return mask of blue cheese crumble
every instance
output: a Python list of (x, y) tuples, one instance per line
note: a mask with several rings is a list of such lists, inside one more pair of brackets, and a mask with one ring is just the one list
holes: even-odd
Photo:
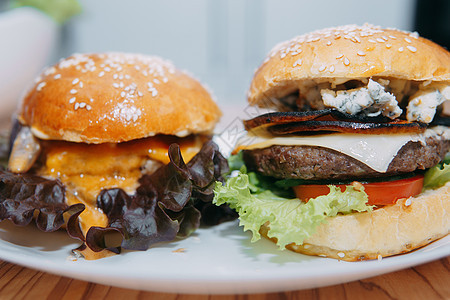
[(377, 82), (371, 79), (370, 78), (367, 86), (349, 90), (337, 91), (338, 92), (328, 89), (323, 89), (320, 91), (325, 106), (335, 108), (341, 112), (354, 115), (360, 113), (373, 117), (381, 114), (392, 119), (399, 117), (402, 113), (402, 109), (398, 106), (398, 102), (393, 94), (386, 92), (384, 86)]
[(424, 90), (420, 90), (413, 95), (411, 97), (407, 107), (407, 121), (416, 121), (424, 123), (430, 123), (433, 119), (435, 115), (437, 107), (445, 101), (450, 99), (450, 86), (439, 85), (431, 87)]

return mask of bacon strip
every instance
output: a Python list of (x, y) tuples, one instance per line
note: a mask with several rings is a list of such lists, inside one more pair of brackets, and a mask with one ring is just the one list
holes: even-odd
[(382, 116), (370, 117), (362, 115), (352, 115), (343, 113), (333, 109), (327, 109), (323, 110), (298, 112), (276, 112), (261, 115), (250, 120), (244, 121), (245, 130), (250, 130), (261, 127), (267, 128), (269, 132), (280, 135), (306, 132), (323, 131), (349, 133), (362, 133), (371, 134), (390, 133), (423, 132), (426, 128), (426, 124), (401, 120), (392, 120)]
[(249, 120), (244, 120), (244, 125), (246, 130), (250, 130), (257, 127), (270, 125), (277, 124), (283, 124), (295, 122), (309, 121), (325, 116), (330, 115), (333, 109), (326, 109), (324, 110), (311, 111), (299, 112), (279, 112), (269, 113), (261, 115)]
[(393, 133), (424, 132), (426, 128), (426, 124), (403, 121), (394, 121), (386, 123), (365, 123), (341, 121), (307, 121), (303, 122), (297, 122), (286, 124), (275, 125), (268, 127), (268, 131), (273, 134), (282, 135), (299, 133), (304, 132), (311, 132), (324, 131), (346, 133), (359, 133), (372, 134)]

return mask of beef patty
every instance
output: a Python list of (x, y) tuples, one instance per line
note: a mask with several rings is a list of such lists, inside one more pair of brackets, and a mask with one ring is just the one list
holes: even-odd
[(422, 170), (433, 166), (440, 162), (444, 158), (450, 147), (450, 141), (431, 137), (426, 140), (426, 145), (419, 142), (409, 142), (400, 149), (396, 156), (390, 164), (386, 173), (380, 173), (372, 169), (363, 163), (353, 158), (339, 152), (326, 148), (311, 146), (287, 146), (275, 145), (267, 148), (250, 150), (245, 150), (243, 154), (246, 165), (252, 170), (257, 171), (264, 175), (270, 176), (282, 179), (304, 179), (311, 180), (338, 179), (338, 180), (387, 176), (411, 172), (418, 169)]

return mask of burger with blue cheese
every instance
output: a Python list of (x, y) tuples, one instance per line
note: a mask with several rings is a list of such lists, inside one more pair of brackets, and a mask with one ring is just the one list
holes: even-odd
[(255, 73), (248, 95), (249, 104), (275, 110), (243, 122), (248, 133), (236, 144), (235, 155), (230, 158), (232, 172), (225, 185), (216, 183), (215, 204), (227, 203), (239, 213), (240, 224), (252, 232), (254, 241), (265, 235), (280, 247), (306, 254), (323, 256), (350, 261), (372, 259), (408, 252), (449, 234), (450, 220), (447, 213), (450, 209), (450, 169), (444, 161), (450, 146), (450, 135), (444, 102), (450, 99), (450, 54), (447, 50), (415, 33), (383, 28), (366, 24), (362, 26), (350, 25), (320, 30), (291, 39), (276, 46)]

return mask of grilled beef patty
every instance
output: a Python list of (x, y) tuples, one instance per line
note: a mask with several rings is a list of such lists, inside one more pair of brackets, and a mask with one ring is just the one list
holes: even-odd
[(431, 137), (426, 139), (426, 146), (419, 142), (410, 142), (403, 146), (390, 164), (386, 173), (380, 173), (372, 169), (358, 160), (336, 151), (326, 148), (311, 146), (287, 146), (275, 145), (267, 148), (244, 151), (244, 159), (250, 170), (257, 171), (264, 175), (270, 176), (282, 179), (331, 180), (337, 179), (339, 180), (387, 176), (411, 172), (418, 169), (421, 170), (432, 167), (438, 163), (444, 158), (450, 147), (450, 141)]

